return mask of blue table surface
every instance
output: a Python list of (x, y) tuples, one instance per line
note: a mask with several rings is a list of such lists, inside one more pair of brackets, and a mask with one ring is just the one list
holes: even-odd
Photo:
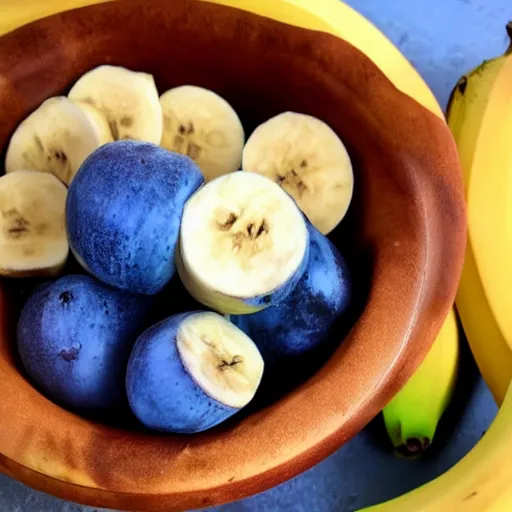
[[(431, 480), (448, 469), (470, 450), (486, 430), (496, 414), (496, 408), (489, 391), (479, 376), (468, 349), (463, 354), (463, 368), (454, 400), (443, 421), (434, 444), (423, 459), (416, 461), (403, 460), (393, 456), (383, 430), (380, 418), (371, 423), (364, 431), (331, 456), (307, 472), (269, 491), (242, 501), (208, 510), (220, 512), (292, 512), (348, 512), (394, 497)], [(348, 3), (372, 21), (393, 41), (420, 72), (444, 108), (453, 86), (461, 75), (486, 59), (501, 53), (506, 48), (505, 23), (512, 19), (512, 0), (348, 0)], [(32, 490), (0, 474), (0, 512), (91, 512), (98, 510), (62, 501)]]

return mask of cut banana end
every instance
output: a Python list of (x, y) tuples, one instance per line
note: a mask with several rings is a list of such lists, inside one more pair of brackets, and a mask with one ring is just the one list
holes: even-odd
[(242, 166), (243, 170), (261, 174), (273, 180), (291, 195), (315, 227), (324, 234), (331, 232), (345, 216), (352, 198), (354, 181), (351, 160), (343, 143), (333, 130), (324, 122), (312, 116), (291, 112), (285, 112), (260, 125), (249, 138), (244, 149)]
[(65, 225), (65, 208), (67, 189), (55, 176), (43, 172), (22, 170), (17, 172), (5, 175), (0, 178), (0, 275), (12, 277), (52, 276), (58, 274), (65, 264), (68, 254), (68, 243)]
[(152, 75), (145, 73), (132, 71), (122, 67), (103, 65), (92, 70), (82, 76), (75, 84), (69, 93), (69, 98), (74, 101), (88, 103), (103, 113), (109, 125), (113, 140), (131, 139), (145, 141), (160, 144), (162, 136), (163, 121), (161, 108), (157, 89)]
[(254, 173), (235, 172), (218, 178), (207, 184), (188, 201), (185, 207), (180, 230), (180, 242), (176, 257), (177, 269), (186, 288), (200, 302), (222, 313), (229, 314), (244, 314), (254, 312), (283, 300), (293, 289), (305, 271), (309, 252), (309, 237), (305, 219), (293, 200), (282, 189), (269, 179)]
[(84, 113), (92, 126), (101, 145), (112, 142), (114, 141), (110, 127), (104, 114), (95, 107), (88, 103), (81, 101), (76, 101), (75, 103)]
[(192, 314), (183, 321), (177, 333), (177, 348), (184, 366), (197, 384), (212, 398), (225, 405), (235, 408), (242, 408), (252, 400), (261, 381), (264, 367), (264, 363), (261, 355), (253, 341), (243, 332), (217, 313), (205, 312)]
[(212, 91), (196, 86), (181, 86), (169, 90), (161, 96), (160, 101), (162, 107), (164, 119), (164, 127), (161, 145), (166, 149), (186, 155), (193, 159), (201, 169), (207, 181), (211, 180), (217, 177), (240, 169), (245, 136), (242, 124), (237, 114), (227, 101)]
[(83, 111), (66, 97), (53, 97), (44, 102), (18, 126), (11, 139), (7, 151), (5, 165), (7, 174), (14, 171), (29, 169), (41, 171), (53, 174), (64, 183), (69, 185), (83, 161), (101, 144), (100, 138)]

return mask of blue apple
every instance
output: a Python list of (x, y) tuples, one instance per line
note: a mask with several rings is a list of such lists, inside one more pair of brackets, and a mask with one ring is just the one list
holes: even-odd
[(199, 432), (217, 425), (237, 412), (252, 400), (260, 383), (263, 372), (263, 360), (256, 346), (245, 334), (219, 314), (211, 312), (193, 312), (174, 315), (160, 322), (147, 330), (138, 338), (129, 361), (126, 379), (127, 396), (132, 411), (142, 424), (151, 429), (162, 432), (189, 433)]
[(150, 143), (125, 140), (104, 145), (87, 158), (80, 168), (69, 188), (66, 208), (68, 236), (73, 253), (86, 270), (107, 284), (135, 293), (154, 294), (163, 289), (175, 273), (174, 255), (185, 201), (202, 185), (204, 179), (199, 167), (188, 157), (168, 151)]
[(42, 285), (36, 289), (25, 304), (18, 323), (17, 336), (18, 350), (24, 367), (29, 375), (48, 397), (58, 402), (83, 410), (99, 410), (120, 406), (126, 401), (124, 382), (127, 362), (135, 340), (144, 327), (144, 320), (150, 305), (150, 299), (146, 296), (130, 294), (110, 287), (87, 275), (71, 275)]
[(300, 281), (286, 299), (278, 304), (256, 313), (231, 317), (231, 321), (251, 337), (261, 352), (270, 373), (284, 362), (289, 369), (295, 361), (313, 365), (311, 355), (318, 352), (329, 342), (332, 329), (337, 321), (341, 321), (351, 305), (352, 293), (352, 278), (346, 262), (332, 242), (308, 222), (310, 239), (309, 258), (306, 270)]

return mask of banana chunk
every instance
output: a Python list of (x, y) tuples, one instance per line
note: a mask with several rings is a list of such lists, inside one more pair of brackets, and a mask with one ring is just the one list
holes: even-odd
[(273, 180), (291, 195), (314, 226), (325, 235), (331, 232), (345, 216), (353, 196), (353, 171), (351, 161), (345, 146), (337, 135), (326, 123), (312, 116), (293, 112), (285, 112), (269, 120), (257, 127), (248, 140), (244, 149), (242, 166), (243, 170), (261, 174)]
[(187, 290), (199, 301), (220, 312), (230, 314), (243, 314), (260, 310), (283, 299), (290, 293), (304, 273), (309, 253), (309, 236), (305, 219), (293, 200), (282, 189), (269, 179), (254, 173), (235, 172), (218, 178), (205, 185), (186, 203), (180, 230), (180, 240), (176, 260), (178, 271)]
[(186, 155), (193, 159), (201, 169), (207, 181), (211, 180), (217, 177), (240, 169), (243, 149), (245, 138), (243, 126), (237, 114), (227, 101), (212, 91), (196, 86), (185, 85), (168, 90), (160, 98), (164, 119), (164, 129), (161, 145), (166, 149)]
[(68, 242), (65, 224), (65, 208), (67, 188), (53, 175), (36, 171), (21, 170), (0, 177), (0, 275), (11, 277), (51, 276), (58, 274), (65, 264), (68, 254)]
[(36, 170), (53, 174), (68, 186), (84, 160), (96, 149), (101, 145), (102, 141), (82, 110), (67, 98), (60, 96), (46, 100), (18, 126), (11, 139), (7, 151), (5, 165), (7, 173), (27, 169)]
[(135, 72), (122, 67), (106, 65), (102, 65), (84, 74), (75, 84), (70, 91), (68, 97), (75, 102), (83, 102), (88, 103), (103, 113), (108, 123), (113, 140), (132, 139), (160, 144), (162, 136), (163, 122), (161, 108), (157, 89), (152, 75), (141, 72)]

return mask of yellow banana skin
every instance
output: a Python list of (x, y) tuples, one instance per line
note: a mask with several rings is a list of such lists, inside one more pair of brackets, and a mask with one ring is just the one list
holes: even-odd
[(390, 438), (394, 446), (407, 455), (416, 456), (421, 454), (432, 442), (439, 421), (451, 399), (456, 381), (459, 357), (459, 342), (457, 322), (455, 312), (451, 309), (431, 349), (418, 369), (401, 390), (388, 404), (383, 411), (384, 422)]
[[(512, 378), (512, 333), (510, 320), (504, 315), (505, 309), (510, 317), (508, 306), (512, 305), (506, 283), (509, 278), (512, 282), (512, 252), (508, 253), (511, 257), (507, 259), (507, 245), (512, 243), (512, 234), (508, 235), (511, 225), (507, 226), (512, 217), (507, 211), (512, 206), (504, 204), (503, 197), (507, 192), (512, 175), (512, 157), (510, 138), (512, 126), (512, 56), (506, 54), (483, 64), (461, 79), (453, 91), (448, 110), (448, 123), (458, 146), (462, 166), (468, 212), (469, 234), (464, 266), (456, 300), (457, 308), (473, 354), (481, 372), (499, 405), (503, 400), (508, 384)], [(507, 29), (512, 32), (512, 24)]]
[(479, 127), (472, 154), (471, 175), (468, 185), (467, 197), (469, 234), (476, 262), (491, 309), (504, 338), (512, 350), (512, 203), (512, 54), (497, 59), (488, 65), (497, 71), (492, 74), (485, 69), (469, 78), (468, 85), (477, 88), (487, 99), (484, 108), (478, 110), (468, 107), (468, 124)]
[(382, 504), (363, 509), (366, 512), (510, 512), (512, 501), (512, 462), (511, 458), (512, 450), (512, 386), (510, 386), (506, 394), (503, 404), (490, 428), (470, 453), (448, 471), (433, 481), (406, 494)]

